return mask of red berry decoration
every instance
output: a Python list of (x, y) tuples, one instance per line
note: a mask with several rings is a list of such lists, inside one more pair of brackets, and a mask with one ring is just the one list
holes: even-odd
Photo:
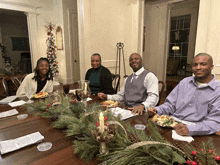
[(45, 110), (48, 111), (48, 109)]
[(196, 151), (192, 151), (192, 155), (196, 155), (198, 153)]
[(48, 103), (47, 106), (50, 106), (50, 103)]
[(208, 149), (209, 153), (212, 154), (213, 154), (213, 150), (212, 149)]
[(191, 165), (197, 165), (197, 164), (194, 160), (193, 162), (192, 160)]
[(104, 120), (105, 122), (107, 119), (107, 117), (105, 117)]
[(186, 161), (187, 164), (191, 164), (191, 161), (189, 160)]
[(106, 122), (104, 125), (107, 126)]
[(219, 164), (220, 161), (220, 156), (216, 156), (215, 159)]

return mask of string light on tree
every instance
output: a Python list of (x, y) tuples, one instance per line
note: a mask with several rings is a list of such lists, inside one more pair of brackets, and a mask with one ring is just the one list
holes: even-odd
[(54, 77), (57, 77), (59, 74), (58, 67), (58, 63), (56, 57), (56, 48), (57, 48), (55, 44), (55, 37), (53, 33), (54, 28), (55, 30), (55, 24), (54, 26), (51, 22), (46, 26), (45, 26), (47, 33), (48, 36), (46, 41), (47, 43), (47, 57), (50, 63), (50, 66)]

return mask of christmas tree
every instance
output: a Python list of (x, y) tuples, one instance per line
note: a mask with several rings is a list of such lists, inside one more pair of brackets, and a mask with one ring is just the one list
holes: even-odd
[(53, 33), (54, 28), (55, 29), (53, 24), (51, 23), (44, 27), (46, 27), (48, 37), (46, 41), (47, 43), (47, 57), (50, 63), (50, 67), (52, 71), (54, 77), (57, 77), (59, 73), (58, 68), (58, 63), (56, 57), (56, 52), (55, 37)]

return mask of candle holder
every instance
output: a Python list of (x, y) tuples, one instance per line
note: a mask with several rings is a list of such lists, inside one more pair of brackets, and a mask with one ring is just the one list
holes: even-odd
[(106, 144), (114, 137), (115, 133), (115, 129), (117, 129), (113, 124), (106, 126), (104, 126), (104, 131), (102, 134), (101, 131), (100, 127), (96, 127), (98, 128), (92, 132), (93, 136), (95, 137), (98, 142), (100, 142), (100, 151), (99, 149), (100, 154), (105, 155), (107, 155), (109, 152), (108, 148), (107, 150), (107, 146)]
[(106, 143), (105, 142), (101, 142), (100, 148), (99, 152), (101, 153), (99, 154), (106, 155), (110, 152), (107, 150)]
[(83, 81), (85, 80), (81, 80), (79, 81), (78, 82), (79, 87), (80, 88), (76, 89), (77, 93), (81, 99), (82, 99), (84, 104), (85, 104), (86, 107), (87, 105), (87, 98), (89, 98), (91, 94), (91, 91), (89, 85), (90, 81), (87, 80)]

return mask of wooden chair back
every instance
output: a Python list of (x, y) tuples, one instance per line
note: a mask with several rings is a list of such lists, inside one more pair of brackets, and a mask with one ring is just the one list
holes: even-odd
[(118, 91), (118, 90), (120, 82), (120, 75), (118, 74), (112, 74), (112, 85), (115, 92), (116, 94)]
[(157, 104), (157, 106), (160, 105), (160, 102), (164, 91), (165, 85), (166, 84), (162, 81), (157, 82), (159, 83), (159, 88), (161, 83), (162, 86), (161, 89), (159, 92), (159, 100)]

